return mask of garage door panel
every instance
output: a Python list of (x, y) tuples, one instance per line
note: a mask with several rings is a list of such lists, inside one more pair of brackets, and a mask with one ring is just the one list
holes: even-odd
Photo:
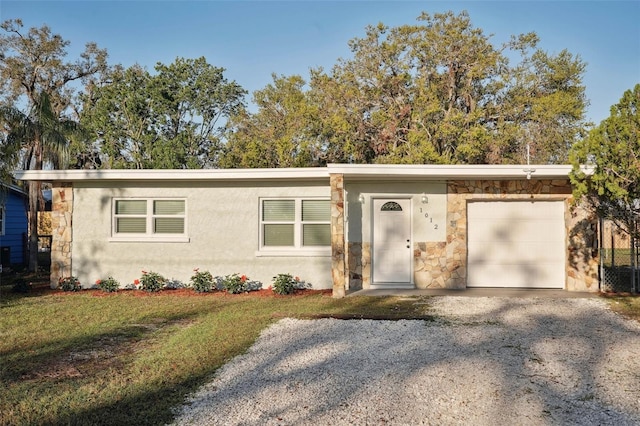
[(508, 245), (504, 247), (493, 247), (488, 244), (476, 249), (469, 247), (469, 262), (484, 263), (488, 262), (509, 264), (532, 263), (541, 263), (556, 262), (560, 263), (559, 260), (564, 258), (564, 252), (562, 248), (542, 242), (537, 243), (525, 242), (520, 244)]
[[(495, 242), (501, 242), (506, 244), (513, 243), (514, 245), (522, 242), (545, 243), (557, 243), (564, 244), (564, 228), (560, 228), (546, 227), (537, 229), (543, 229), (536, 232), (524, 232), (517, 229), (528, 225), (525, 223), (514, 223), (509, 226), (499, 227), (494, 227), (491, 232), (485, 229), (492, 227), (492, 224), (488, 223), (483, 224), (474, 224), (474, 226), (484, 227), (485, 230), (479, 231), (471, 227), (469, 229), (468, 236), (469, 240), (480, 243), (491, 244)], [(536, 224), (532, 224), (529, 226), (536, 226)]]
[(544, 288), (564, 288), (565, 274), (565, 252), (564, 202), (514, 202), (495, 201), (491, 202), (473, 202), (468, 204), (468, 287), (521, 287)]
[(558, 244), (553, 244), (553, 242), (537, 241), (539, 242), (529, 241), (524, 241), (517, 244), (510, 250), (506, 250), (504, 254), (507, 259), (504, 260), (508, 263), (529, 262), (536, 262), (557, 261), (564, 257), (564, 250), (562, 246)]
[(542, 265), (538, 264), (521, 265), (488, 263), (477, 269), (475, 274), (469, 276), (468, 287), (475, 287), (523, 288), (563, 288), (564, 284), (564, 279), (558, 281), (558, 277), (548, 272), (560, 266), (556, 263)]

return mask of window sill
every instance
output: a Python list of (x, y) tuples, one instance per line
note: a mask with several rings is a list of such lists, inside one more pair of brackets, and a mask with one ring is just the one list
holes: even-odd
[(255, 254), (256, 257), (331, 257), (331, 248), (322, 248), (320, 249), (265, 249), (256, 251)]
[(117, 237), (112, 237), (108, 238), (108, 242), (129, 242), (152, 243), (186, 243), (190, 242), (190, 238), (187, 236), (178, 236), (174, 237), (168, 236), (127, 236), (125, 237), (119, 236)]

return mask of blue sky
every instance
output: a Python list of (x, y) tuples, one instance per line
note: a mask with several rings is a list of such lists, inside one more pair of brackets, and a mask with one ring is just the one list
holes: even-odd
[(158, 0), (64, 1), (0, 0), (0, 20), (22, 18), (26, 28), (46, 24), (70, 43), (70, 59), (84, 48), (85, 42), (93, 41), (109, 51), (109, 63), (130, 66), (137, 62), (152, 71), (158, 61), (169, 65), (176, 57), (193, 58), (204, 56), (210, 64), (226, 68), (225, 77), (234, 80), (251, 93), (272, 82), (271, 74), (308, 76), (309, 69), (321, 66), (329, 70), (339, 57), (349, 57), (348, 40), (363, 36), (366, 25), (381, 22), (391, 26), (415, 23), (422, 10), (429, 13), (467, 10), (474, 25), (490, 35), (497, 46), (512, 35), (535, 31), (541, 39), (539, 47), (551, 53), (566, 49), (588, 63), (584, 79), (590, 105), (586, 117), (597, 124), (609, 116), (609, 108), (619, 100), (624, 92), (640, 82), (640, 1), (401, 1), (220, 1)]

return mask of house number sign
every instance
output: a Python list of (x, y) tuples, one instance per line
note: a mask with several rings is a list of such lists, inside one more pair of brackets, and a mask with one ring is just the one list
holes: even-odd
[(426, 190), (421, 196), (417, 196), (414, 200), (414, 207), (413, 214), (414, 240), (425, 242), (440, 242), (446, 240), (447, 201), (446, 188), (444, 184), (431, 183), (428, 187), (422, 187)]
[(435, 224), (432, 216), (430, 216), (428, 211), (422, 207), (420, 207), (420, 214), (424, 216), (424, 219), (428, 220), (428, 223), (433, 225), (433, 229), (437, 230), (439, 226), (440, 225), (436, 222)]

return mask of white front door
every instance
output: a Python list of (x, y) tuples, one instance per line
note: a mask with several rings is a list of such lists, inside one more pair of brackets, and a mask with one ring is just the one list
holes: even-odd
[(412, 251), (411, 246), (411, 199), (383, 198), (373, 198), (373, 229), (372, 244), (373, 284), (380, 284), (388, 283), (393, 284), (411, 284)]

